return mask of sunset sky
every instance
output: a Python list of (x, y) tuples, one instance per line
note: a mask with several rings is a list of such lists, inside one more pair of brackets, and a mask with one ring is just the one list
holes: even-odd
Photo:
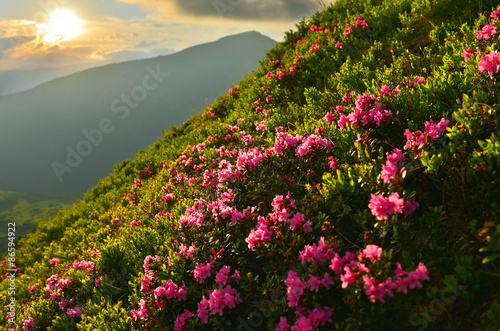
[[(142, 57), (177, 51), (196, 44), (212, 41), (224, 36), (254, 30), (278, 41), (282, 40), (285, 31), (291, 30), (302, 17), (310, 15), (319, 8), (319, 0), (22, 0), (0, 0), (0, 70), (29, 69), (75, 65), (98, 65), (104, 61), (118, 61), (126, 55), (130, 57)], [(333, 0), (321, 1), (329, 5)]]

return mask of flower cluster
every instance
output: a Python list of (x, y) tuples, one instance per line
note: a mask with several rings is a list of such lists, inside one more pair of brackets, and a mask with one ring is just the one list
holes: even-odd
[(378, 220), (387, 220), (389, 216), (393, 215), (395, 213), (403, 213), (406, 215), (408, 215), (415, 211), (419, 206), (419, 205), (414, 198), (406, 199), (408, 200), (401, 199), (397, 192), (393, 192), (387, 198), (382, 194), (375, 195), (372, 192), (370, 201), (368, 206), (371, 210), (372, 214), (377, 217)]
[[(383, 104), (379, 100), (378, 96), (366, 93), (363, 95), (359, 94), (355, 103), (355, 107), (353, 111), (347, 115), (342, 114), (337, 124), (341, 129), (344, 128), (347, 123), (351, 123), (355, 127), (365, 126), (371, 124), (375, 124), (379, 127), (383, 120), (393, 114), (392, 112), (383, 108)], [(349, 96), (344, 96), (344, 100), (349, 100), (353, 96), (352, 92)]]

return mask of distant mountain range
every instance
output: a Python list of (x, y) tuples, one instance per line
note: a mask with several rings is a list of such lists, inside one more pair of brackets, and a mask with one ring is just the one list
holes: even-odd
[(21, 93), (0, 97), (0, 190), (29, 190), (47, 192), (84, 192), (113, 170), (114, 164), (131, 157), (141, 149), (146, 148), (162, 135), (162, 130), (182, 123), (217, 97), (228, 90), (231, 85), (256, 68), (266, 52), (277, 43), (273, 40), (256, 32), (247, 32), (189, 48), (180, 52), (170, 55), (103, 66), (53, 80)]
[(95, 67), (134, 60), (152, 58), (159, 56), (172, 54), (176, 51), (169, 49), (161, 49), (150, 52), (134, 51), (124, 51), (113, 53), (110, 58), (97, 64), (91, 63), (58, 67), (47, 67), (31, 69), (0, 70), (0, 96), (22, 92), (54, 79), (66, 76)]

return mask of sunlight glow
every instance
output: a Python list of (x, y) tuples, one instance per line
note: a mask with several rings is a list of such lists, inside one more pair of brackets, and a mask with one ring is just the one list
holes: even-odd
[(81, 30), (82, 22), (76, 17), (74, 13), (66, 9), (61, 9), (53, 12), (50, 17), (50, 21), (48, 24), (40, 25), (38, 26), (41, 31), (44, 35), (43, 40), (49, 43), (56, 43), (71, 40), (79, 34)]

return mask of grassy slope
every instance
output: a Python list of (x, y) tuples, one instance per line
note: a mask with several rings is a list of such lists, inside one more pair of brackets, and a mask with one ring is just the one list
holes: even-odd
[[(242, 280), (229, 280), (243, 301), (220, 315), (212, 314), (205, 325), (196, 317), (188, 318), (186, 327), (196, 329), (275, 328), (282, 315), (292, 326), (296, 321), (295, 309), (288, 306), (285, 281), (291, 269), (307, 282), (311, 275), (331, 274), (336, 285), (321, 286), (318, 293), (307, 290), (299, 304), (312, 311), (316, 304), (336, 309), (324, 329), (403, 329), (429, 326), (442, 329), (499, 328), (499, 260), (495, 258), (500, 250), (498, 167), (499, 163), (497, 77), (478, 72), (479, 57), (496, 48), (497, 37), (477, 42), (474, 30), (489, 20), (479, 14), (497, 8), (498, 1), (341, 1), (297, 25), (297, 31), (288, 33), (286, 41), (269, 52), (260, 69), (234, 87), (234, 92), (218, 98), (203, 114), (163, 135), (149, 150), (141, 151), (134, 159), (115, 166), (115, 170), (69, 210), (42, 224), (22, 242), (15, 258), (22, 271), (17, 280), (17, 300), (26, 298), (21, 308), (34, 307), (17, 319), (33, 317), (37, 327), (61, 330), (77, 325), (81, 330), (169, 329), (185, 308), (196, 314), (203, 296), (208, 297), (218, 287), (213, 276), (224, 264), (240, 271)], [(329, 268), (331, 260), (302, 263), (299, 257), (305, 246), (318, 242), (321, 236), (342, 257), (347, 252), (357, 253), (371, 243), (384, 249), (380, 261), (360, 260), (371, 270), (364, 274), (381, 282), (393, 276), (398, 261), (406, 271), (413, 271), (421, 261), (429, 270), (429, 280), (420, 282), (424, 286), (385, 297), (385, 303), (371, 302), (360, 276), (344, 289), (341, 279)], [(341, 114), (351, 113), (357, 99), (341, 101), (345, 93), (376, 95), (386, 83), (393, 92), (378, 99), (392, 114), (378, 125), (347, 125), (342, 131), (336, 123)], [(278, 154), (272, 152), (278, 127), (306, 137), (320, 131), (334, 148), (313, 147), (305, 156), (296, 155), (296, 146)], [(415, 198), (420, 207), (412, 213), (395, 213), (384, 220), (376, 219), (368, 206), (372, 195), (396, 193), (407, 201)], [(53, 274), (74, 280), (62, 292), (84, 311), (83, 317), (69, 318), (56, 304), (44, 298), (46, 279)], [(278, 221), (272, 203), (277, 195), (286, 196), (289, 191), (298, 209), (289, 208), (291, 215), (302, 214), (312, 223), (312, 232), (304, 231), (303, 225), (292, 231), (288, 221)], [(435, 139), (428, 138), (419, 146), (405, 150), (405, 130), (424, 132), (425, 123), (431, 119), (437, 122), (443, 117), (451, 122), (446, 133)], [(185, 301), (165, 300), (162, 310), (157, 306), (151, 291), (169, 279), (180, 286), (184, 280), (189, 292)], [(268, 152), (255, 168), (239, 164), (233, 180), (223, 180), (225, 159), (236, 167), (238, 157), (254, 147)], [(380, 175), (389, 153), (396, 147), (405, 153), (400, 178), (385, 184)], [(266, 218), (273, 227), (272, 240), (258, 243), (252, 251), (245, 240), (257, 226), (258, 215)], [(145, 292), (141, 290), (144, 257), (158, 255), (160, 260), (148, 266), (156, 273)], [(192, 277), (196, 264), (203, 264), (216, 255), (211, 276), (202, 284)], [(204, 224), (179, 227), (178, 221), (189, 214), (190, 206), (204, 213)], [(93, 260), (94, 271), (66, 269), (76, 260)], [(221, 209), (224, 205), (248, 212), (234, 223)], [(176, 255), (181, 243), (196, 246), (192, 258)], [(140, 311), (139, 302), (146, 304), (148, 318), (132, 321), (131, 310)], [(358, 16), (369, 24), (366, 28), (354, 27), (348, 37), (343, 32)], [(467, 47), (484, 51), (465, 62), (461, 52)], [(268, 131), (256, 131), (257, 121), (265, 121)], [(102, 287), (95, 287), (95, 278), (106, 274)], [(267, 113), (255, 111), (259, 97)], [(333, 125), (324, 120), (327, 113), (335, 114)], [(425, 84), (411, 82), (417, 75), (425, 78)], [(331, 31), (310, 31), (312, 24)], [(49, 258), (58, 257), (61, 263), (51, 266)], [(331, 169), (328, 157), (336, 159), (336, 169)], [(336, 105), (347, 107), (336, 115)], [(26, 286), (38, 287), (30, 295)], [(337, 40), (345, 43), (342, 48), (335, 47)], [(285, 74), (281, 80), (275, 75), (282, 70)], [(136, 226), (129, 225), (134, 219), (142, 222)], [(0, 285), (2, 290), (8, 289), (6, 280)], [(234, 200), (226, 196), (230, 189)], [(400, 84), (400, 93), (393, 91)], [(99, 248), (100, 255), (91, 254)]]
[[(59, 210), (68, 208), (75, 199), (67, 196), (50, 196), (21, 192), (14, 192), (2, 191), (0, 194), (0, 226), (3, 230), (8, 228), (8, 223), (15, 223), (16, 227), (16, 234), (19, 236), (24, 236), (35, 228), (37, 223), (41, 220), (47, 220), (54, 216)], [(0, 254), (5, 254), (7, 251), (7, 231), (0, 232)]]

